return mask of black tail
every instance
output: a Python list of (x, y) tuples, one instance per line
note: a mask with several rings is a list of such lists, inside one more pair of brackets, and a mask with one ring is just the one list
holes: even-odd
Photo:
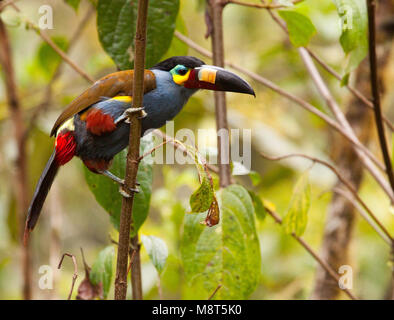
[(25, 245), (27, 244), (29, 233), (35, 226), (37, 222), (42, 208), (45, 200), (52, 185), (59, 168), (59, 166), (56, 162), (55, 158), (56, 154), (56, 150), (54, 150), (51, 156), (46, 165), (45, 169), (41, 175), (37, 185), (29, 208), (25, 227), (24, 236), (24, 241)]

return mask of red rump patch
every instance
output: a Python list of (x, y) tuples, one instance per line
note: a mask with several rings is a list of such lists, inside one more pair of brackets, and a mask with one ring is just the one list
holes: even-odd
[(91, 171), (95, 173), (99, 173), (106, 170), (110, 167), (111, 163), (111, 161), (107, 161), (103, 159), (95, 160), (91, 160), (85, 159), (83, 161), (86, 167)]
[(55, 156), (56, 161), (59, 166), (65, 164), (71, 160), (75, 154), (76, 146), (75, 139), (73, 133), (70, 131), (66, 131), (68, 132), (61, 133), (57, 136), (56, 141), (56, 158)]
[(112, 116), (109, 115), (102, 112), (102, 110), (98, 109), (92, 109), (88, 114), (86, 118), (86, 127), (92, 134), (97, 135), (102, 135), (100, 134), (111, 132), (116, 129), (116, 126), (113, 120)]

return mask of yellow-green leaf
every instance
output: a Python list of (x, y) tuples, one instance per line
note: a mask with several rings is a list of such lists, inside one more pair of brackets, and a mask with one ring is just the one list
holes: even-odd
[(153, 236), (148, 236), (142, 235), (141, 240), (152, 262), (159, 274), (163, 271), (168, 255), (168, 249), (166, 243), (161, 239), (157, 237)]
[(203, 212), (209, 209), (213, 200), (213, 189), (208, 178), (204, 177), (200, 186), (191, 196), (190, 199), (191, 212), (198, 213)]
[(292, 44), (297, 47), (307, 46), (312, 36), (316, 33), (316, 29), (310, 19), (306, 16), (300, 13), (293, 11), (284, 10), (280, 10), (279, 14), (286, 22), (289, 34), (289, 38)]
[(286, 233), (290, 234), (294, 232), (297, 236), (301, 236), (304, 232), (306, 228), (307, 222), (307, 217), (310, 206), (310, 200), (311, 192), (308, 177), (310, 172), (306, 171), (300, 178), (297, 182), (295, 186), (289, 208), (285, 217), (283, 220), (283, 226)]
[(344, 51), (348, 57), (348, 62), (345, 71), (346, 74), (354, 70), (365, 57), (368, 50), (367, 32), (368, 26), (367, 14), (365, 1), (357, 0), (334, 0), (342, 25), (342, 32), (340, 38), (340, 43)]

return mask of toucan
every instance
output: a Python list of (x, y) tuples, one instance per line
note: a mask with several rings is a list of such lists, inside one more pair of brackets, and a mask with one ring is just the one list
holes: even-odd
[[(142, 109), (132, 108), (133, 70), (118, 71), (105, 76), (97, 81), (74, 100), (70, 104), (60, 115), (56, 121), (51, 131), (51, 136), (55, 136), (55, 148), (40, 177), (28, 210), (25, 228), (24, 239), (25, 244), (30, 231), (35, 227), (45, 200), (59, 168), (67, 163), (75, 156), (79, 157), (90, 171), (99, 174), (103, 174), (123, 186), (124, 181), (111, 173), (109, 169), (114, 156), (128, 146), (130, 125), (127, 121), (130, 113), (137, 111), (141, 113), (142, 136), (147, 130), (161, 127), (168, 121), (173, 119), (181, 110), (191, 96), (200, 89), (234, 92), (255, 95), (253, 88), (244, 80), (235, 74), (219, 67), (207, 65), (200, 59), (190, 56), (174, 56), (159, 63), (150, 69), (144, 71), (144, 92)], [(131, 192), (139, 192), (132, 188)]]

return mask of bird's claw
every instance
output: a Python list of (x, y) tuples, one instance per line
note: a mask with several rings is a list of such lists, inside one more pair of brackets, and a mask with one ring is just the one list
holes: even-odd
[(144, 109), (144, 107), (139, 107), (141, 108), (129, 108), (124, 111), (125, 114), (129, 116), (130, 115), (133, 113), (141, 111), (145, 110)]
[(131, 197), (133, 193), (138, 193), (140, 192), (138, 188), (127, 188), (127, 190), (124, 184), (119, 186), (119, 192), (123, 197), (128, 198), (130, 198)]
[(147, 117), (147, 113), (143, 110), (141, 112), (142, 115), (139, 117), (138, 118), (138, 119), (142, 119), (146, 117)]

